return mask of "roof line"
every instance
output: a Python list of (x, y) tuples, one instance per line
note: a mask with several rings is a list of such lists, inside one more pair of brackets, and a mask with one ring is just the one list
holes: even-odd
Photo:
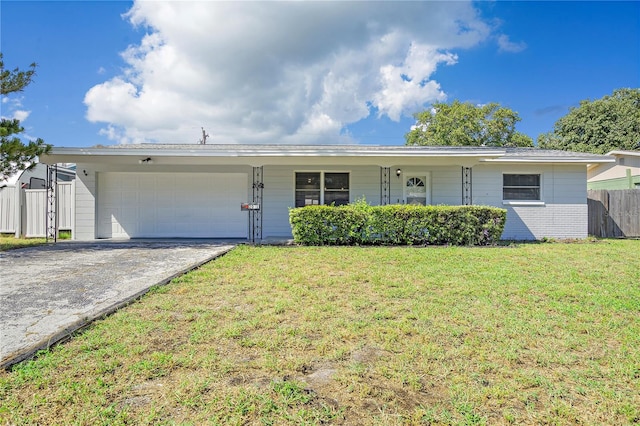
[(618, 150), (613, 150), (609, 152), (605, 155), (625, 155), (636, 156), (640, 156), (640, 151), (636, 151)]
[(209, 150), (203, 149), (155, 149), (149, 150), (125, 148), (112, 149), (108, 148), (78, 148), (54, 147), (48, 155), (53, 156), (59, 155), (98, 156), (123, 156), (152, 155), (160, 157), (171, 156), (177, 156), (188, 157), (193, 156), (210, 157), (222, 157), (226, 156), (241, 157), (249, 157), (258, 156), (262, 157), (283, 156), (317, 157), (330, 156), (367, 156), (371, 157), (382, 156), (399, 157), (408, 155), (426, 157), (438, 156), (491, 157), (505, 156), (506, 151), (502, 150), (455, 149), (451, 150), (407, 149), (403, 147), (396, 149), (388, 149), (388, 147), (380, 147), (381, 149), (362, 148), (336, 149), (324, 149), (314, 146), (307, 149), (301, 149), (297, 147), (291, 150), (283, 149), (263, 149), (259, 147), (249, 149), (244, 147), (236, 149), (213, 149)]

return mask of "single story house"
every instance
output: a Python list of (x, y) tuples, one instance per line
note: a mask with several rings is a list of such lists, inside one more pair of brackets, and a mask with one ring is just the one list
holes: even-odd
[(271, 145), (186, 145), (142, 144), (84, 148), (55, 148), (40, 160), (48, 163), (73, 162), (77, 164), (76, 200), (74, 238), (80, 240), (111, 238), (237, 238), (254, 240), (291, 237), (288, 208), (317, 204), (344, 204), (363, 198), (372, 205), (402, 203), (458, 205), (469, 204), (504, 207), (508, 210), (503, 239), (582, 238), (587, 237), (587, 165), (612, 163), (614, 157), (572, 152), (514, 148), (339, 145), (313, 146)]
[(640, 151), (621, 151), (617, 150), (606, 153), (615, 159), (615, 162), (593, 164), (589, 166), (587, 171), (588, 183), (588, 189), (607, 189), (611, 190), (620, 189), (640, 189)]

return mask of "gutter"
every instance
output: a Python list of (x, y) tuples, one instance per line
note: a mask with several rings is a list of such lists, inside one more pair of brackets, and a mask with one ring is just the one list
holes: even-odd
[(594, 158), (594, 157), (541, 157), (523, 158), (518, 158), (502, 157), (504, 158), (486, 159), (479, 160), (480, 162), (493, 163), (514, 163), (518, 164), (525, 163), (569, 163), (574, 164), (585, 163), (589, 165), (594, 164), (614, 163), (615, 159), (611, 158), (601, 157)]
[(496, 150), (479, 152), (472, 150), (465, 151), (459, 150), (374, 150), (370, 149), (356, 150), (297, 150), (287, 151), (265, 150), (208, 150), (150, 149), (129, 149), (125, 148), (119, 149), (64, 148), (53, 148), (49, 154), (43, 155), (41, 161), (46, 162), (61, 156), (66, 157), (73, 156), (82, 157), (86, 156), (99, 157), (125, 157), (145, 155), (160, 157), (249, 157), (255, 158), (266, 157), (375, 157), (419, 157), (423, 158), (444, 157), (455, 157), (476, 158), (499, 157), (504, 156), (506, 152), (502, 150)]

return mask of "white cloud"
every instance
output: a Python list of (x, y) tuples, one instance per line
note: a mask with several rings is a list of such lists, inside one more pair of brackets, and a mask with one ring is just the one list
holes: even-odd
[(19, 121), (23, 121), (27, 119), (29, 116), (31, 112), (31, 111), (20, 110), (16, 110), (14, 111), (13, 112), (13, 118), (19, 120)]
[(22, 102), (23, 98), (22, 96), (16, 97), (3, 96), (1, 99), (1, 103), (5, 105), (2, 110), (6, 114), (1, 114), (1, 118), (6, 119), (16, 119), (20, 121), (23, 121), (27, 119), (31, 113), (31, 111), (23, 110), (22, 108), (23, 106)]
[(23, 98), (22, 96), (15, 96), (11, 95), (13, 96), (3, 96), (2, 99), (2, 103), (4, 104), (8, 104), (8, 106), (4, 109), (9, 109), (14, 110), (22, 107), (23, 106), (22, 102)]
[(350, 141), (343, 131), (346, 125), (368, 117), (372, 108), (396, 121), (437, 100), (445, 100), (446, 94), (433, 78), (438, 66), (456, 64), (457, 58), (452, 49), (472, 47), (490, 36), (491, 27), (480, 19), (472, 4), (466, 2), (151, 2), (137, 1), (126, 16), (133, 25), (146, 27), (149, 31), (138, 45), (130, 46), (122, 55), (128, 66), (123, 74), (91, 88), (85, 95), (89, 121), (108, 123), (101, 133), (120, 143), (151, 141), (174, 143), (194, 143), (199, 139), (202, 125), (211, 136), (210, 143), (338, 143)]
[(450, 65), (457, 61), (457, 56), (450, 53), (441, 53), (432, 47), (415, 45), (410, 48), (405, 60), (400, 66), (388, 65), (381, 67), (380, 71), (382, 82), (382, 88), (372, 96), (379, 111), (379, 115), (385, 114), (393, 120), (398, 121), (401, 115), (419, 110), (425, 103), (437, 100), (444, 100), (445, 96), (437, 82), (429, 79), (438, 64), (443, 62)]
[(500, 53), (501, 52), (518, 53), (526, 49), (527, 46), (525, 42), (512, 42), (509, 37), (509, 36), (502, 34), (497, 39)]

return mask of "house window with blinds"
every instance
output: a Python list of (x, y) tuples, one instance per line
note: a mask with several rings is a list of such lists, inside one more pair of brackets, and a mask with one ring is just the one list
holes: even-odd
[(503, 174), (503, 201), (541, 201), (541, 174)]
[(343, 205), (348, 204), (350, 199), (349, 190), (350, 185), (349, 173), (343, 172), (295, 172), (295, 207), (302, 207), (310, 205), (318, 205), (322, 204), (329, 205)]

